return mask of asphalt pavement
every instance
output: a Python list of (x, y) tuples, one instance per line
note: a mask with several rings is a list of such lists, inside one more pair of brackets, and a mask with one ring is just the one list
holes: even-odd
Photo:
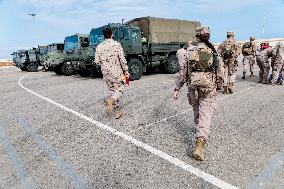
[(161, 74), (145, 75), (139, 80), (132, 82), (125, 89), (124, 96), (121, 103), (126, 115), (120, 120), (105, 115), (103, 100), (110, 95), (103, 80), (99, 78), (94, 79), (77, 76), (59, 76), (51, 72), (42, 72), (30, 73), (24, 72), (14, 67), (0, 68), (0, 188), (115, 188), (128, 189), (145, 188), (149, 189), (218, 188), (284, 188), (284, 118), (283, 114), (284, 100), (284, 87), (258, 84), (256, 77), (241, 79), (241, 69), (239, 69), (235, 91), (233, 95), (218, 94), (218, 107), (213, 119), (209, 141), (206, 145), (206, 161), (197, 163), (191, 156), (194, 145), (195, 129), (192, 110), (188, 103), (186, 95), (187, 87), (183, 88), (180, 98), (175, 102), (172, 98), (176, 75)]

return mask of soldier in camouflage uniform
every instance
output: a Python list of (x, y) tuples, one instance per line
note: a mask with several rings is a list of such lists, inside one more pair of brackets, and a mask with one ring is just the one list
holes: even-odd
[(193, 155), (196, 160), (203, 161), (204, 159), (204, 149), (205, 143), (208, 139), (210, 131), (210, 126), (213, 113), (217, 106), (217, 98), (216, 100), (217, 92), (216, 90), (217, 86), (217, 75), (221, 76), (215, 72), (217, 68), (216, 67), (218, 61), (214, 61), (217, 55), (217, 52), (213, 45), (208, 41), (210, 37), (210, 31), (208, 27), (200, 27), (196, 29), (196, 36), (198, 41), (198, 45), (192, 49), (188, 50), (189, 54), (186, 58), (186, 62), (184, 68), (184, 73), (182, 74), (181, 81), (183, 83), (187, 83), (188, 87), (188, 98), (189, 102), (192, 106), (194, 111), (194, 119), (197, 129), (197, 137), (195, 149)]
[(237, 64), (237, 59), (241, 52), (241, 48), (240, 47), (237, 43), (234, 38), (234, 33), (232, 32), (227, 32), (227, 40), (226, 40), (220, 44), (218, 48), (218, 52), (221, 56), (223, 60), (224, 64), (225, 73), (224, 74), (224, 81), (223, 85), (224, 89), (224, 94), (233, 93), (233, 87), (236, 80), (236, 70), (235, 68)]
[(123, 49), (120, 43), (112, 39), (113, 35), (111, 29), (105, 28), (103, 32), (105, 39), (102, 43), (97, 46), (95, 56), (95, 63), (100, 65), (103, 76), (103, 78), (106, 82), (108, 88), (112, 93), (112, 97), (104, 101), (107, 109), (107, 115), (111, 115), (114, 107), (115, 110), (117, 120), (124, 115), (119, 105), (119, 99), (122, 97), (124, 85), (124, 77), (129, 77), (127, 62), (124, 55)]
[(282, 74), (284, 67), (284, 42), (280, 42), (278, 43), (277, 43), (272, 53), (274, 58), (273, 70), (272, 75), (272, 79), (271, 81), (272, 85), (276, 85), (277, 84), (277, 80), (281, 72)]
[(273, 57), (272, 56), (273, 48), (269, 47), (269, 44), (267, 43), (262, 43), (258, 49), (257, 48), (256, 55), (256, 59), (257, 65), (258, 65), (260, 70), (259, 73), (259, 79), (258, 81), (259, 83), (268, 84), (268, 79), (270, 67), (269, 58)]
[(249, 65), (251, 75), (250, 76), (250, 77), (254, 76), (254, 72), (253, 74), (255, 61), (256, 50), (255, 37), (250, 37), (250, 42), (245, 43), (242, 47), (242, 53), (244, 57), (243, 58), (243, 75), (242, 79), (245, 79), (247, 70)]

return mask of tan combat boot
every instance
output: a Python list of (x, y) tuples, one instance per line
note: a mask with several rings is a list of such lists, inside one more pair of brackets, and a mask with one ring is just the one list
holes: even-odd
[(229, 83), (229, 85), (228, 90), (231, 95), (233, 92), (233, 83)]
[(122, 108), (117, 108), (115, 109), (116, 119), (120, 119), (124, 114), (122, 110), (120, 109)]
[(223, 94), (228, 94), (229, 90), (228, 92), (228, 86), (224, 86), (224, 89)]
[(111, 116), (113, 110), (114, 100), (111, 98), (106, 100), (105, 99), (104, 103), (106, 107), (106, 114), (109, 116)]
[(204, 138), (197, 138), (196, 145), (193, 155), (196, 160), (199, 161), (204, 161), (205, 157), (204, 156), (204, 150), (205, 142)]

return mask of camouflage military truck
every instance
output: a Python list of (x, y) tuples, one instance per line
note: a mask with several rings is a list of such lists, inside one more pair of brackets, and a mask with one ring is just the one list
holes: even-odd
[(178, 72), (178, 64), (176, 56), (176, 53), (181, 44), (185, 44), (189, 41), (195, 41), (196, 27), (200, 26), (200, 22), (180, 20), (148, 17), (141, 18), (137, 18), (128, 22), (125, 24), (111, 24), (98, 28), (92, 29), (90, 36), (90, 48), (91, 52), (104, 38), (102, 32), (103, 28), (110, 27), (113, 31), (114, 35), (114, 39), (122, 44), (128, 62), (130, 77), (131, 80), (137, 80), (141, 78), (143, 72), (156, 69), (162, 70), (167, 73), (174, 73)]
[(54, 43), (47, 46), (47, 52), (45, 56), (44, 55), (44, 60), (43, 65), (45, 69), (50, 70), (54, 70), (54, 68), (58, 63), (59, 62), (63, 62), (64, 60), (64, 53), (63, 55), (64, 48), (64, 44), (62, 43)]
[(74, 34), (76, 35), (69, 36), (65, 38), (64, 43), (64, 53), (63, 59), (57, 59), (57, 60), (53, 62), (52, 66), (54, 67), (54, 71), (56, 74), (71, 75), (77, 73), (82, 76), (88, 76), (92, 73), (89, 71), (93, 68), (92, 63), (89, 57), (89, 36), (84, 34)]
[(34, 48), (35, 49), (27, 50), (20, 50), (15, 53), (13, 53), (13, 60), (14, 64), (18, 67), (23, 71), (36, 72), (38, 69), (38, 67), (40, 64), (37, 54), (37, 50)]

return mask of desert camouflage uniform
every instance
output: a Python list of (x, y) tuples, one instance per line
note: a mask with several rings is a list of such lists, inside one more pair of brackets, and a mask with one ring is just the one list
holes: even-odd
[(277, 43), (272, 53), (274, 58), (273, 70), (272, 75), (272, 84), (276, 84), (279, 76), (280, 72), (282, 73), (284, 68), (284, 42), (280, 42), (278, 43)]
[[(234, 38), (233, 39), (233, 33), (229, 32), (231, 33), (228, 32), (228, 34), (232, 34), (232, 36), (219, 45), (218, 49), (218, 53), (222, 56), (222, 59), (224, 63), (224, 81), (223, 86), (226, 87), (229, 85), (229, 86), (233, 86), (236, 81), (236, 73), (237, 58), (240, 54), (241, 53), (241, 49), (239, 45), (236, 42)], [(225, 59), (224, 56), (225, 45), (227, 45), (231, 47), (232, 51), (232, 58), (230, 59)]]
[(270, 69), (269, 58), (273, 57), (272, 56), (273, 48), (269, 47), (271, 48), (261, 49), (257, 49), (256, 54), (256, 59), (257, 65), (258, 65), (260, 70), (259, 73), (259, 82), (262, 83), (260, 82), (267, 84), (268, 82), (269, 71)]
[[(243, 59), (243, 68), (244, 76), (247, 71), (248, 71), (248, 67), (249, 67), (251, 74), (252, 75), (253, 75), (255, 60), (256, 48), (256, 44), (252, 41), (251, 40), (251, 45), (250, 50), (251, 48), (250, 52), (251, 51), (248, 55), (244, 54), (242, 55), (244, 56)], [(244, 47), (244, 45), (242, 48), (243, 51)]]
[[(214, 112), (217, 106), (217, 100), (216, 98), (217, 94), (216, 87), (217, 89), (216, 78), (216, 74), (212, 71), (204, 72), (194, 71), (192, 66), (199, 61), (199, 56), (198, 52), (201, 50), (204, 52), (213, 53), (211, 49), (204, 43), (199, 43), (197, 47), (195, 47), (188, 52), (192, 55), (187, 56), (187, 61), (184, 68), (184, 74), (182, 74), (181, 82), (187, 83), (188, 87), (188, 99), (193, 108), (194, 114), (194, 119), (197, 129), (197, 138), (204, 138), (206, 141), (209, 137), (211, 120)], [(208, 60), (209, 63), (213, 63), (213, 58)], [(206, 27), (201, 29), (207, 29)]]
[(99, 65), (100, 65), (103, 76), (103, 78), (106, 82), (108, 88), (112, 93), (112, 94), (111, 98), (116, 102), (115, 107), (118, 108), (119, 106), (119, 99), (122, 97), (124, 85), (123, 81), (124, 73), (129, 70), (128, 69), (127, 62), (124, 55), (123, 49), (120, 43), (115, 41), (112, 39), (106, 39), (106, 40), (97, 46), (95, 56), (95, 63)]

